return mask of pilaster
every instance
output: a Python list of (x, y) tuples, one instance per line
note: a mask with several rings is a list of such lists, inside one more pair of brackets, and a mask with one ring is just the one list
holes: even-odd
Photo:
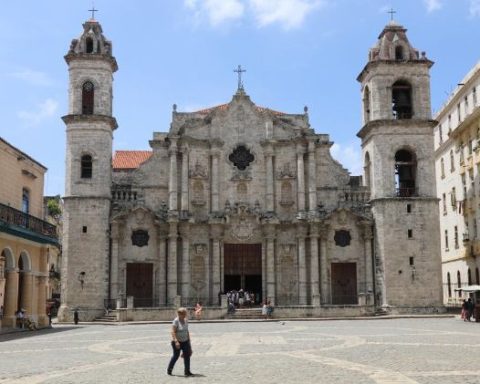
[(316, 307), (320, 306), (320, 297), (319, 274), (319, 250), (318, 246), (319, 236), (318, 224), (310, 224), (310, 248), (311, 262), (310, 269), (311, 277), (310, 275), (311, 287), (311, 304)]
[(167, 278), (167, 297), (168, 305), (173, 305), (175, 299), (178, 294), (177, 287), (177, 282), (178, 280), (177, 275), (178, 271), (177, 262), (177, 241), (178, 237), (177, 228), (177, 222), (174, 221), (169, 223), (168, 245)]
[(305, 226), (300, 226), (297, 231), (298, 255), (298, 261), (299, 275), (298, 273), (299, 281), (299, 305), (307, 305), (307, 272), (306, 257), (305, 240), (307, 233)]
[(177, 194), (177, 179), (178, 175), (177, 174), (177, 155), (178, 151), (177, 144), (177, 137), (170, 137), (170, 146), (168, 150), (169, 157), (170, 161), (169, 178), (169, 211), (178, 211)]
[(296, 152), (297, 156), (297, 201), (298, 211), (301, 212), (305, 211), (305, 188), (304, 165), (304, 153), (305, 151), (303, 145), (297, 142)]

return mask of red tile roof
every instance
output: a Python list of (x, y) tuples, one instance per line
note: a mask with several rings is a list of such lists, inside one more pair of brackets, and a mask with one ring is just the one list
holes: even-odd
[(115, 152), (112, 162), (113, 170), (122, 170), (135, 169), (139, 167), (140, 165), (151, 157), (153, 152), (151, 151), (130, 151), (120, 150)]

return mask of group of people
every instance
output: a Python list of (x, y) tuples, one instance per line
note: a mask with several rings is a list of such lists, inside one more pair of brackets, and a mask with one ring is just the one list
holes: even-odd
[(262, 316), (265, 318), (263, 319), (268, 319), (272, 318), (273, 310), (274, 312), (274, 307), (270, 300), (266, 299), (267, 300), (264, 300), (262, 307)]
[(461, 318), (465, 321), (471, 321), (471, 319), (474, 313), (474, 307), (475, 307), (474, 303), (471, 298), (468, 298), (468, 300), (464, 299), (462, 305)]
[(232, 303), (235, 308), (250, 307), (256, 303), (257, 295), (253, 292), (245, 291), (242, 289), (238, 290), (232, 290), (226, 293), (227, 299), (228, 304)]

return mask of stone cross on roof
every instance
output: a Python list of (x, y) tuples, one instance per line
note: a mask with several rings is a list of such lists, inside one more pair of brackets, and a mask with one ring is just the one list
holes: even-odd
[(236, 72), (238, 75), (238, 89), (239, 91), (244, 89), (242, 79), (242, 73), (246, 72), (246, 70), (242, 69), (240, 64), (239, 66), (238, 64), (238, 68), (235, 70), (233, 71)]
[(91, 9), (87, 11), (92, 12), (92, 14), (91, 19), (94, 20), (95, 20), (95, 12), (98, 12), (97, 8), (96, 10), (94, 4), (92, 4), (92, 9)]

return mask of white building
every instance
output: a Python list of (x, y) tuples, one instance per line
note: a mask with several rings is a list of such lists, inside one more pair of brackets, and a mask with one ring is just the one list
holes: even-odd
[(479, 232), (480, 204), (480, 105), (479, 101), (480, 83), (480, 61), (472, 69), (459, 84), (457, 88), (434, 118), (439, 122), (434, 130), (435, 158), (438, 196), (441, 200), (439, 205), (442, 261), (442, 275), (444, 290), (444, 304), (459, 304), (462, 299), (462, 294), (454, 289), (467, 285), (480, 283), (480, 236)]

